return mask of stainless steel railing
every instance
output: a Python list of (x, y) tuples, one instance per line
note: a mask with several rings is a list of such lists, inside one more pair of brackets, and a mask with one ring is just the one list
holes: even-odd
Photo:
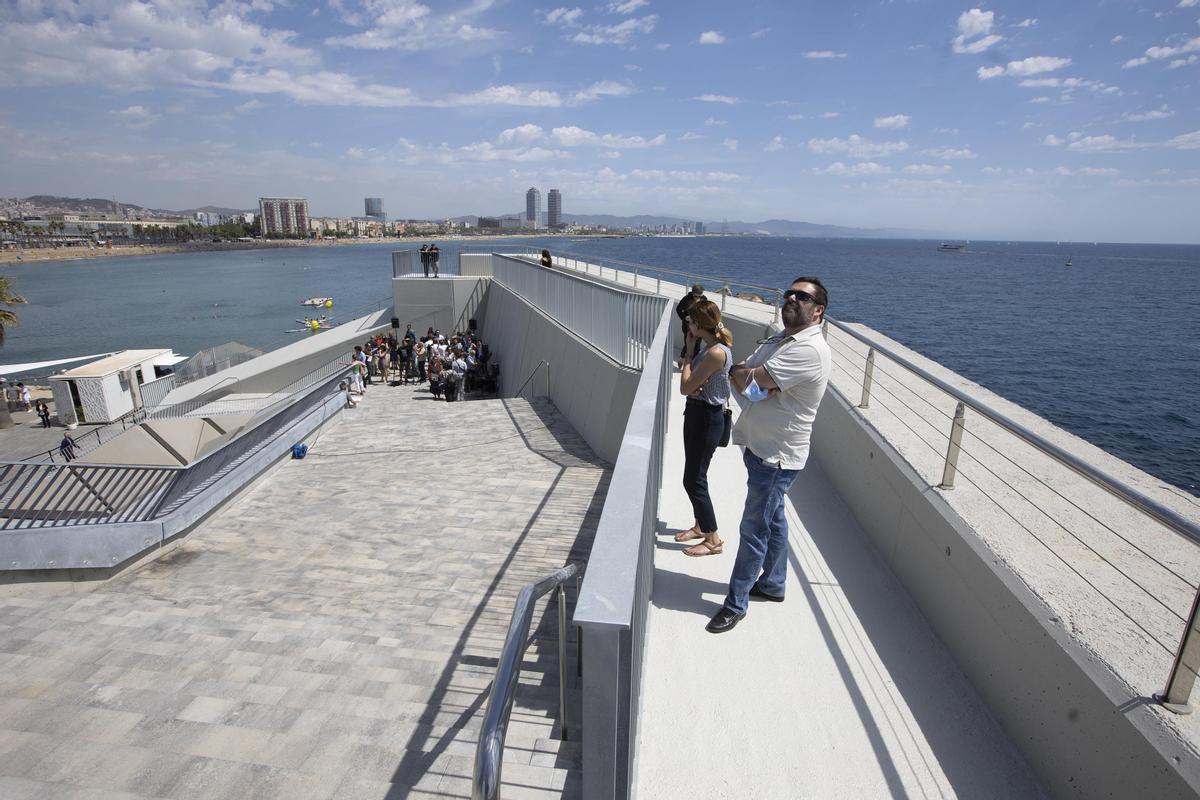
[[(843, 323), (828, 318), (827, 323), (868, 348), (862, 367), (860, 408), (869, 408), (875, 386), (876, 358), (882, 357), (945, 394), (957, 404), (945, 435), (946, 451), (942, 460), (941, 481), (937, 486), (943, 490), (952, 490), (959, 474), (958, 460), (964, 450), (963, 439), (968, 411), (989, 422), (1147, 517), (1194, 544), (1200, 544), (1200, 526), (1119, 479), (1068, 451), (988, 405), (972, 397), (868, 336)], [(1164, 690), (1155, 696), (1163, 706), (1177, 713), (1190, 713), (1190, 696), (1200, 665), (1200, 586), (1186, 581), (1194, 595), (1187, 618), (1175, 614), (1185, 625)], [(1152, 641), (1159, 641), (1143, 624), (1130, 618)], [(1133, 583), (1148, 594), (1144, 581), (1130, 577)], [(847, 359), (861, 354), (840, 352), (837, 357)], [(1185, 580), (1177, 571), (1172, 570), (1173, 580)], [(1142, 548), (1122, 537), (1138, 553)], [(1110, 600), (1117, 609), (1128, 615), (1118, 602)], [(1164, 602), (1151, 594), (1160, 607)]]
[(544, 366), (546, 369), (546, 396), (550, 395), (550, 361), (541, 360), (533, 369), (517, 391), (512, 395), (515, 397), (521, 397), (524, 390), (530, 383), (539, 370)]
[(568, 564), (540, 581), (526, 585), (518, 595), (491, 689), (476, 750), (472, 786), (472, 800), (500, 800), (504, 744), (524, 653), (527, 647), (534, 606), (538, 599), (552, 591), (556, 592), (558, 627), (558, 660), (561, 739), (568, 740), (569, 734), (566, 694), (566, 598), (564, 583), (573, 577), (578, 581), (580, 564)]
[(583, 282), (555, 270), (544, 269), (523, 258), (493, 253), (492, 266), (492, 279), (529, 301), (546, 314), (593, 345), (618, 363), (637, 369), (642, 367), (653, 337), (655, 324), (668, 303), (667, 299), (656, 295), (633, 292), (592, 282)]

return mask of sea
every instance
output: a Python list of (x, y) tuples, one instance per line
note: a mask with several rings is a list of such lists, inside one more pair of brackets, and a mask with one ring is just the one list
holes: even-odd
[[(963, 251), (942, 252), (937, 241), (704, 236), (688, 237), (565, 238), (439, 242), (446, 274), (456, 271), (457, 254), (528, 246), (560, 253), (621, 260), (695, 275), (713, 291), (726, 284), (736, 290), (770, 294), (759, 287), (784, 287), (797, 275), (819, 275), (830, 292), (829, 316), (868, 325), (1190, 494), (1200, 496), (1200, 245), (971, 241)], [(7, 330), (0, 362), (14, 364), (135, 348), (171, 348), (184, 356), (231, 340), (269, 350), (309, 334), (297, 331), (308, 311), (299, 301), (312, 296), (333, 296), (332, 317), (343, 321), (390, 304), (390, 251), (411, 245), (393, 242), (11, 264), (0, 267), (29, 304), (16, 307), (20, 324)], [(43, 378), (44, 371), (6, 375), (10, 380)]]

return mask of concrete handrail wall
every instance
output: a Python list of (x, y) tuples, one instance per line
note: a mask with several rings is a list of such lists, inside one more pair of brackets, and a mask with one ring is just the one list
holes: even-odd
[(660, 492), (671, 370), (672, 310), (662, 310), (636, 390), (588, 562), (588, 568), (573, 618), (583, 637), (584, 799), (628, 797), (636, 748), (646, 616), (652, 588), (654, 542)]

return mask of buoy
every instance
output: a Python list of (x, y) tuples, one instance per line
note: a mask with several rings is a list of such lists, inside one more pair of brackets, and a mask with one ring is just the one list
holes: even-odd
[(333, 300), (331, 299), (326, 299), (324, 306), (327, 310), (331, 309), (333, 304)]
[(320, 327), (320, 321), (313, 319), (315, 320), (310, 320), (310, 327), (313, 332), (319, 331)]

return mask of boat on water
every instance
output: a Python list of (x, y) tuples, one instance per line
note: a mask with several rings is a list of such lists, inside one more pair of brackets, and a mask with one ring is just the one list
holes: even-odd
[(1068, 256), (1067, 260), (1066, 258), (1065, 266), (1068, 267), (1072, 266), (1072, 257)]
[(301, 301), (301, 305), (313, 307), (322, 307), (333, 301), (333, 297), (313, 297)]
[(938, 248), (938, 252), (958, 252), (966, 249), (966, 244), (964, 243), (942, 242)]
[[(672, 537), (695, 519), (682, 490), (684, 404), (672, 363), (682, 344), (673, 305), (695, 280), (663, 269), (600, 270), (579, 253), (548, 270), (531, 254), (464, 254), (461, 275), (430, 279), (392, 272), (392, 305), (173, 389), (157, 417), (106, 440), (105, 460), (0, 464), (0, 571), (12, 574), (0, 596), (5, 736), (24, 745), (0, 763), (0, 780), (31, 798), (73, 792), (185, 797), (199, 785), (221, 795), (400, 797), (430, 787), (440, 798), (512, 795), (576, 798), (1009, 797), (1194, 797), (1200, 789), (1200, 727), (1152, 697), (1165, 688), (1171, 703), (1187, 705), (1199, 648), (1188, 615), (1200, 569), (1196, 504), (1147, 475), (865, 326), (828, 320), (823, 332), (836, 362), (814, 426), (811, 457), (780, 510), (790, 522), (786, 603), (755, 602), (738, 628), (715, 640), (702, 626), (722, 602), (737, 546), (746, 470), (739, 447), (717, 448), (709, 474), (725, 555), (684, 559)], [(477, 329), (500, 363), (500, 398), (436, 404), (424, 386), (372, 387), (351, 404), (344, 389), (352, 347), (406, 319), (441, 330)], [(713, 291), (740, 360), (780, 325), (777, 306)], [(680, 758), (680, 729), (693, 741), (721, 742), (721, 758)], [(887, 359), (888, 386), (904, 380), (904, 397), (871, 380), (875, 358)], [(693, 663), (726, 680), (680, 681), (680, 665)], [(85, 579), (94, 592), (43, 591)]]

